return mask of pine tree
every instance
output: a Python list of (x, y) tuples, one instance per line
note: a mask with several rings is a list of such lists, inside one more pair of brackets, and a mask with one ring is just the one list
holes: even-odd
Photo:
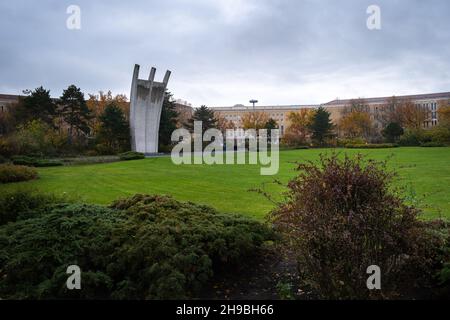
[(403, 129), (399, 124), (395, 122), (392, 122), (387, 125), (385, 129), (382, 130), (382, 134), (386, 139), (389, 142), (393, 143), (397, 141), (399, 137), (403, 135), (404, 134), (404, 130)]
[(167, 146), (171, 146), (171, 137), (172, 133), (177, 127), (177, 121), (178, 113), (175, 108), (175, 105), (172, 100), (172, 94), (166, 90), (161, 113), (159, 132), (159, 149), (166, 152)]
[(319, 107), (315, 112), (310, 123), (309, 128), (312, 133), (312, 139), (316, 141), (319, 145), (323, 145), (326, 139), (333, 135), (332, 131), (334, 126), (330, 119), (330, 113), (323, 108), (324, 107)]
[(194, 121), (201, 121), (202, 123), (202, 134), (204, 134), (208, 129), (213, 128), (217, 128), (217, 123), (218, 121), (215, 116), (214, 111), (210, 109), (207, 106), (203, 105), (195, 110), (192, 119), (185, 125), (192, 133), (194, 130)]
[(79, 88), (74, 85), (70, 85), (67, 89), (63, 91), (63, 94), (60, 99), (61, 108), (60, 112), (64, 120), (69, 126), (69, 131), (70, 137), (73, 137), (75, 134), (80, 135), (80, 133), (89, 134), (90, 130), (89, 125), (89, 121), (91, 118), (91, 114), (89, 109), (84, 98), (84, 95)]
[(100, 123), (100, 127), (98, 136), (98, 140), (103, 143), (107, 145), (112, 151), (117, 152), (128, 150), (130, 146), (130, 131), (128, 121), (127, 121), (123, 111), (119, 106), (112, 102), (106, 106), (103, 112), (99, 118)]
[(50, 90), (45, 90), (42, 86), (37, 88), (29, 95), (20, 100), (16, 108), (14, 108), (14, 116), (18, 124), (19, 123), (26, 123), (33, 120), (39, 120), (47, 124), (52, 127), (54, 126), (54, 122), (57, 111), (57, 107), (54, 101), (50, 96)]
[(272, 140), (270, 140), (272, 136), (271, 134), (272, 134), (271, 130), (277, 129), (278, 127), (277, 121), (272, 118), (270, 118), (266, 123), (264, 127), (267, 131), (267, 136), (270, 142)]

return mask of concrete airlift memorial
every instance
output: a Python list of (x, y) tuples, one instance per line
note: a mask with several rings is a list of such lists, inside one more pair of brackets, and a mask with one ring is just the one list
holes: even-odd
[(161, 112), (167, 85), (171, 72), (167, 70), (162, 83), (154, 81), (156, 69), (152, 66), (148, 80), (139, 79), (139, 72), (140, 66), (136, 64), (134, 69), (131, 87), (130, 102), (130, 118), (131, 140), (132, 150), (149, 155), (158, 153), (158, 136)]

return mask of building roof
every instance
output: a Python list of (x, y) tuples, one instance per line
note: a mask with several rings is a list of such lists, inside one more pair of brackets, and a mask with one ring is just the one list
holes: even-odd
[(0, 100), (12, 100), (16, 101), (18, 100), (20, 96), (18, 95), (4, 94), (0, 94)]
[[(288, 110), (297, 109), (316, 108), (320, 106), (318, 105), (280, 105), (278, 106), (255, 106), (255, 108), (254, 109), (258, 111), (263, 110)], [(228, 107), (214, 107), (210, 108), (216, 111), (240, 111), (253, 110), (253, 106), (235, 105), (236, 106)]]
[[(421, 100), (436, 99), (441, 99), (450, 98), (450, 92), (444, 92), (442, 93), (421, 94), (413, 95), (395, 96), (396, 98), (401, 99)], [(364, 98), (360, 98), (362, 99), (368, 103), (384, 103), (389, 99), (393, 97), (391, 96), (389, 97), (384, 97)], [(335, 105), (346, 105), (350, 104), (353, 99), (345, 99), (343, 100), (338, 99), (334, 100), (324, 104), (324, 106)]]

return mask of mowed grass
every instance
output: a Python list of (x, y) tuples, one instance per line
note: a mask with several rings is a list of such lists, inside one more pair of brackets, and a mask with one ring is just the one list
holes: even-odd
[[(222, 212), (239, 213), (263, 219), (275, 204), (258, 193), (249, 190), (261, 187), (280, 201), (284, 188), (272, 183), (276, 178), (285, 184), (295, 175), (296, 162), (318, 159), (321, 153), (332, 153), (332, 149), (280, 151), (280, 168), (277, 176), (261, 176), (259, 165), (174, 165), (169, 157), (153, 158), (142, 160), (101, 164), (46, 168), (39, 169), (40, 179), (34, 181), (0, 186), (1, 192), (18, 188), (26, 188), (58, 194), (65, 194), (89, 203), (108, 204), (116, 199), (140, 193), (161, 194), (169, 194), (180, 200), (197, 202), (210, 205)], [(425, 212), (424, 218), (450, 217), (450, 148), (397, 148), (370, 150), (338, 149), (334, 151), (351, 155), (362, 153), (373, 159), (384, 160), (389, 158), (389, 166), (399, 172), (399, 178), (396, 183), (405, 187), (405, 193), (410, 197), (416, 198)]]

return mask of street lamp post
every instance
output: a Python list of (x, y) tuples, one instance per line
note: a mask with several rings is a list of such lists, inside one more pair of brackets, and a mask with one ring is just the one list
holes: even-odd
[(252, 103), (253, 107), (253, 111), (255, 111), (255, 104), (258, 103), (258, 100), (253, 99), (248, 102)]
[(253, 104), (253, 109), (254, 125), (256, 131), (256, 117), (255, 108), (255, 104), (259, 102), (257, 101), (259, 100), (251, 99), (249, 102)]

